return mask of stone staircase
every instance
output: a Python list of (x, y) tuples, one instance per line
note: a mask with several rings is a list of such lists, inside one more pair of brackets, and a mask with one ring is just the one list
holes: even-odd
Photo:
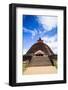
[(52, 66), (52, 64), (49, 58), (47, 57), (49, 56), (33, 56), (31, 60), (29, 65), (30, 67), (33, 66)]

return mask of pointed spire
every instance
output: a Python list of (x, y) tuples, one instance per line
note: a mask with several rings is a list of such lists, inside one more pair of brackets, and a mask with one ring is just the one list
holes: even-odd
[(43, 43), (43, 41), (39, 36), (38, 43)]
[(41, 40), (40, 36), (39, 39), (40, 40)]

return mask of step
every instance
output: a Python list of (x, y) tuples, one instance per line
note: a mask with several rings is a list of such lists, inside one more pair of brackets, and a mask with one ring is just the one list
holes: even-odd
[(49, 59), (47, 55), (47, 57), (41, 56), (34, 56), (36, 57), (32, 57), (32, 59), (29, 65), (30, 66), (51, 66), (52, 65), (50, 59)]

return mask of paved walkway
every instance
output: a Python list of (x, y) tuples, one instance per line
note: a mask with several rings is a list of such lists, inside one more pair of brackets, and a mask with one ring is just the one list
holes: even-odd
[(57, 71), (56, 67), (52, 66), (40, 66), (36, 67), (28, 67), (24, 72), (25, 75), (38, 74), (50, 74), (57, 73)]
[(33, 56), (31, 61), (29, 65), (31, 67), (33, 67), (36, 66), (34, 67), (39, 66), (52, 66), (52, 64), (48, 56)]

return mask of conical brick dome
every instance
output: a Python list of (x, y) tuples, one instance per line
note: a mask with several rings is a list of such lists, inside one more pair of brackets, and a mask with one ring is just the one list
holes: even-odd
[(35, 53), (40, 51), (44, 53), (46, 55), (54, 55), (54, 54), (50, 47), (43, 42), (43, 39), (42, 41), (40, 37), (38, 41), (36, 41), (38, 42), (33, 45), (32, 46), (28, 51), (26, 54), (30, 55), (31, 54), (35, 54)]

